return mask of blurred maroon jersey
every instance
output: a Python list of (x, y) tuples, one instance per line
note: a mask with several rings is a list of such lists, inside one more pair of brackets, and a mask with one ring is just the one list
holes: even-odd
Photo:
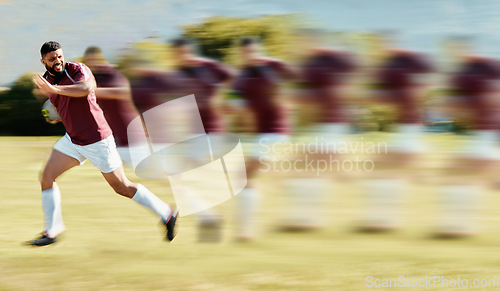
[[(117, 146), (128, 146), (127, 129), (128, 125), (134, 118), (138, 116), (138, 113), (129, 96), (125, 99), (121, 99), (97, 98), (97, 102), (103, 111), (106, 119), (112, 130)], [(110, 65), (98, 65), (93, 71), (95, 79), (96, 79), (97, 87), (108, 88), (127, 86), (128, 83), (125, 77), (117, 70)]]
[(142, 114), (146, 111), (164, 103), (169, 100), (169, 97), (176, 93), (178, 87), (175, 83), (171, 75), (166, 72), (152, 71), (145, 71), (141, 72), (140, 76), (136, 77), (131, 80), (131, 89), (133, 102), (140, 114)]
[(471, 57), (466, 60), (452, 76), (450, 81), (455, 97), (460, 99), (454, 100), (457, 102), (465, 102), (472, 111), (474, 118), (473, 122), (476, 129), (481, 130), (492, 130), (497, 128), (497, 109), (488, 101), (492, 93), (496, 92), (498, 86), (497, 83), (500, 77), (500, 68), (496, 60), (479, 57)]
[(320, 109), (322, 110), (318, 115), (318, 122), (335, 123), (341, 123), (345, 121), (344, 111), (342, 107), (340, 94), (338, 88), (346, 81), (346, 74), (351, 73), (355, 68), (353, 60), (347, 53), (330, 50), (320, 50), (308, 58), (301, 67), (301, 81), (304, 87), (303, 97), (313, 102), (319, 102), (321, 105)]
[(203, 124), (206, 132), (218, 132), (222, 131), (222, 124), (221, 119), (216, 112), (214, 106), (210, 103), (217, 93), (217, 89), (220, 84), (228, 80), (231, 76), (229, 70), (219, 63), (206, 59), (198, 61), (196, 65), (180, 67), (172, 73), (172, 76), (179, 87), (178, 92), (184, 96), (194, 94), (200, 113)]
[(422, 119), (416, 93), (420, 83), (416, 81), (417, 77), (431, 72), (432, 68), (427, 58), (421, 54), (413, 52), (400, 50), (391, 52), (391, 56), (383, 63), (376, 73), (376, 81), (383, 89), (387, 98), (397, 105), (399, 114), (397, 123), (408, 124), (420, 123)]
[(286, 117), (284, 108), (278, 104), (274, 98), (278, 92), (279, 84), (283, 79), (294, 77), (292, 71), (281, 61), (270, 59), (266, 59), (261, 66), (248, 66), (244, 67), (234, 81), (233, 89), (239, 92), (255, 115), (257, 128), (257, 132), (262, 133), (287, 133)]

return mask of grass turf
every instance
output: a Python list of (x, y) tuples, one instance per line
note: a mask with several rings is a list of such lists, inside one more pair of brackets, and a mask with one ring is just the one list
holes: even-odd
[[(436, 191), (432, 185), (412, 184), (405, 206), (405, 228), (398, 232), (384, 235), (355, 233), (351, 231), (353, 224), (362, 212), (362, 193), (357, 182), (335, 182), (327, 206), (327, 227), (321, 231), (308, 233), (282, 233), (273, 231), (280, 221), (287, 199), (272, 175), (260, 175), (258, 184), (265, 187), (261, 212), (259, 218), (260, 236), (255, 242), (239, 243), (233, 242), (233, 201), (228, 201), (219, 207), (225, 218), (224, 241), (219, 244), (201, 244), (196, 242), (196, 218), (189, 216), (182, 219), (182, 225), (177, 238), (170, 244), (162, 240), (162, 232), (154, 215), (127, 199), (114, 194), (96, 169), (89, 163), (71, 170), (60, 178), (59, 183), (63, 197), (63, 214), (67, 228), (61, 243), (44, 248), (31, 248), (20, 245), (23, 241), (31, 239), (42, 230), (43, 220), (37, 176), (57, 137), (0, 137), (0, 173), (2, 189), (0, 208), (0, 290), (340, 290), (361, 290), (367, 287), (367, 277), (393, 279), (402, 276), (419, 279), (427, 277), (440, 276), (450, 279), (481, 279), (500, 279), (500, 268), (496, 254), (500, 252), (499, 208), (500, 196), (494, 191), (488, 191), (483, 198), (480, 222), (482, 234), (471, 239), (454, 241), (440, 241), (427, 239), (436, 211)], [(166, 182), (140, 179), (127, 169), (128, 177), (144, 184), (164, 200), (172, 202), (172, 195)], [(431, 137), (432, 144), (445, 143), (454, 137)], [(427, 290), (441, 289), (441, 283)]]

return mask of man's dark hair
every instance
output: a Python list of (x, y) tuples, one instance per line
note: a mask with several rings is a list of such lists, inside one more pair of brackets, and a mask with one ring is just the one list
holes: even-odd
[(191, 39), (187, 38), (183, 38), (181, 37), (182, 38), (177, 38), (171, 41), (171, 45), (174, 47), (181, 47), (193, 45), (194, 43)]
[(100, 48), (96, 46), (91, 46), (89, 47), (85, 50), (84, 55), (95, 54), (102, 54), (102, 52), (101, 48)]
[(238, 41), (238, 45), (242, 47), (247, 46), (254, 44), (258, 44), (259, 42), (259, 40), (257, 38), (253, 37), (243, 37)]
[(42, 58), (48, 53), (56, 50), (61, 48), (61, 46), (58, 42), (54, 41), (48, 41), (43, 44), (40, 50), (40, 51)]

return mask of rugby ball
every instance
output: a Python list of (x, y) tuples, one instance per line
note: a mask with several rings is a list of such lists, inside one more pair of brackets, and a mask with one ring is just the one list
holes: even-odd
[(55, 106), (50, 102), (50, 99), (47, 99), (43, 105), (42, 108), (42, 115), (46, 118), (52, 121), (53, 121), (60, 118), (60, 117)]

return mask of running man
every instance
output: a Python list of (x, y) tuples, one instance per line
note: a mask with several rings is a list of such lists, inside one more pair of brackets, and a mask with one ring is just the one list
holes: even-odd
[(116, 193), (129, 198), (148, 208), (158, 215), (166, 227), (166, 238), (170, 241), (174, 239), (176, 233), (175, 226), (179, 211), (171, 208), (143, 185), (130, 182), (124, 173), (121, 160), (117, 150), (111, 129), (105, 119), (103, 112), (97, 104), (95, 94), (96, 82), (92, 73), (86, 65), (79, 63), (65, 62), (61, 45), (57, 42), (50, 41), (43, 44), (41, 48), (41, 62), (47, 70), (43, 76), (38, 75), (34, 77), (33, 81), (43, 94), (49, 97), (52, 103), (56, 108), (67, 131), (66, 135), (55, 144), (53, 150), (40, 178), (42, 203), (45, 219), (45, 229), (40, 238), (26, 242), (33, 246), (45, 246), (57, 242), (59, 234), (65, 230), (61, 210), (61, 193), (55, 181), (61, 174), (74, 167), (80, 165), (88, 159), (93, 165), (99, 169), (106, 180)]

